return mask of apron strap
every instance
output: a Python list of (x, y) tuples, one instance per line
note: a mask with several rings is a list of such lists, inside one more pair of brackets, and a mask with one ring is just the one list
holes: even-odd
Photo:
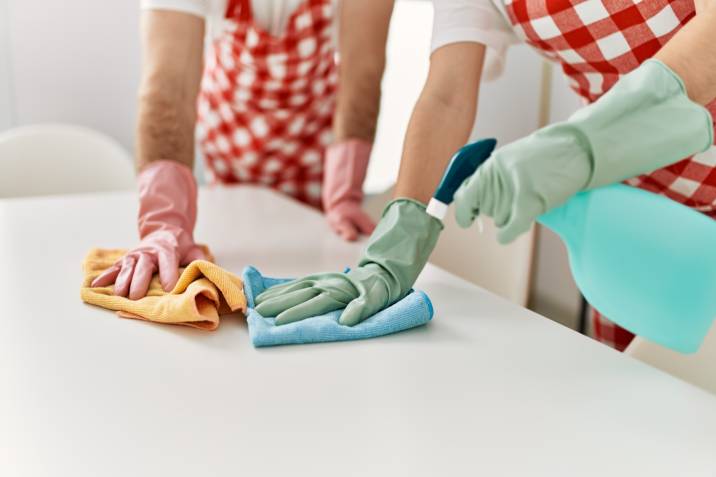
[(227, 2), (227, 6), (225, 14), (225, 18), (230, 19), (237, 19), (243, 22), (249, 21), (252, 19), (251, 0), (230, 0)]

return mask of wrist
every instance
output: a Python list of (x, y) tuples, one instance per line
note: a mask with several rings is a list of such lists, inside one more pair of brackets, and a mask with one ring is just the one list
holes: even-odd
[(182, 176), (184, 180), (189, 181), (196, 185), (196, 183), (192, 169), (189, 165), (179, 161), (170, 159), (156, 159), (141, 163), (138, 170), (138, 180), (143, 175), (150, 175), (150, 170), (156, 170), (162, 173), (169, 173), (165, 171), (173, 170)]
[(667, 166), (711, 147), (713, 143), (713, 121), (709, 111), (688, 97), (683, 81), (671, 68), (661, 61), (650, 59), (620, 79), (607, 93), (590, 105), (572, 116), (568, 122), (585, 137), (585, 148), (592, 163), (592, 172), (587, 188), (593, 188), (616, 182)]
[(169, 160), (152, 161), (141, 170), (138, 176), (139, 204), (138, 224), (141, 239), (159, 230), (171, 233), (178, 238), (185, 237), (182, 241), (191, 240), (197, 212), (197, 185), (191, 170), (185, 164)]
[(372, 235), (359, 263), (359, 267), (378, 267), (387, 273), (384, 277), (390, 291), (389, 303), (395, 302), (408, 292), (424, 267), (437, 242), (440, 233), (443, 228), (442, 222), (426, 213), (424, 204), (409, 198), (399, 198), (392, 201), (386, 206), (381, 219)]
[(363, 198), (363, 184), (366, 174), (372, 148), (372, 144), (365, 140), (353, 138), (332, 144), (326, 149), (324, 161), (324, 174), (322, 198), (324, 208), (328, 210), (343, 202), (350, 202), (361, 203)]

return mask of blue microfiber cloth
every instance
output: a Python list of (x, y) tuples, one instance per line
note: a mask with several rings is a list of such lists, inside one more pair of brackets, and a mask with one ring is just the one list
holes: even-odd
[(243, 272), (244, 291), (248, 302), (248, 313), (247, 318), (252, 344), (257, 347), (336, 341), (356, 340), (376, 337), (398, 332), (425, 324), (431, 320), (433, 315), (432, 303), (423, 291), (412, 291), (403, 299), (352, 327), (342, 325), (337, 322), (342, 310), (336, 311), (280, 326), (274, 324), (275, 318), (265, 318), (255, 311), (254, 299), (267, 288), (291, 280), (263, 277), (255, 267), (247, 267)]

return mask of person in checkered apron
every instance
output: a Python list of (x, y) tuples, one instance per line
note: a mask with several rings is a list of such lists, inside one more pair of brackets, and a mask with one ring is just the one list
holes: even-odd
[[(716, 82), (712, 73), (716, 66), (715, 29), (706, 27), (710, 20), (714, 26), (714, 2), (673, 1), (663, 0), (623, 1), (619, 0), (593, 1), (520, 0), (504, 1), (436, 0), (436, 28), (433, 41), (434, 50), (461, 42), (476, 42), (483, 45), (487, 55), (487, 73), (493, 77), (499, 74), (508, 45), (525, 42), (550, 60), (560, 65), (575, 92), (588, 104), (593, 104), (628, 74), (636, 70), (651, 58), (657, 58), (682, 80), (691, 99), (716, 114)], [(711, 146), (689, 157), (672, 157), (658, 166), (635, 171), (647, 174), (617, 174), (616, 179), (624, 179), (627, 184), (669, 197), (716, 219), (716, 149)], [(507, 241), (526, 229), (545, 208), (533, 208), (521, 219), (504, 208), (517, 206), (523, 212), (531, 207), (517, 194), (507, 199), (502, 207), (487, 204), (474, 194), (464, 200), (463, 220), (467, 226), (474, 215), (465, 209), (473, 208), (496, 218), (503, 227), (503, 238)], [(633, 338), (633, 334), (611, 322), (597, 311), (592, 310), (592, 330), (596, 339), (622, 351)], [(513, 179), (535, 171), (522, 162), (529, 154), (517, 159), (506, 153), (501, 165), (513, 162)], [(495, 192), (485, 185), (496, 168), (480, 171), (479, 177), (474, 177), (472, 191), (482, 188), (486, 194)], [(540, 157), (534, 158), (533, 169), (546, 166)], [(532, 199), (544, 198), (543, 191), (536, 189)], [(450, 23), (449, 27), (440, 28), (440, 21)], [(640, 145), (637, 141), (635, 151), (638, 155)], [(615, 130), (613, 140), (619, 136)], [(559, 205), (555, 200), (550, 206)]]
[(385, 43), (394, 0), (142, 0), (143, 70), (139, 99), (137, 156), (140, 203), (139, 220), (140, 244), (95, 280), (94, 287), (115, 284), (114, 293), (136, 299), (144, 296), (155, 271), (167, 292), (178, 280), (178, 267), (205, 255), (193, 241), (197, 190), (193, 175), (195, 127), (210, 182), (224, 184), (247, 183), (264, 185), (324, 212), (331, 229), (349, 242), (373, 231), (375, 224), (362, 209), (362, 189), (374, 136), (380, 99), (380, 86), (385, 60)]
[[(356, 323), (407, 294), (435, 244), (442, 226), (424, 210), (453, 152), (466, 142), (474, 125), (480, 80), (499, 77), (509, 45), (525, 42), (548, 59), (559, 64), (575, 90), (587, 105), (567, 120), (544, 128), (500, 148), (461, 186), (455, 197), (457, 223), (468, 228), (479, 213), (492, 217), (498, 228), (498, 240), (506, 244), (529, 229), (537, 217), (580, 191), (621, 181), (673, 199), (716, 219), (716, 149), (713, 145), (716, 83), (716, 0), (433, 0), (435, 10), (430, 71), (407, 132), (395, 201), (389, 204), (357, 268), (343, 275), (313, 275), (257, 297), (260, 306), (285, 322), (344, 307), (341, 322)], [(623, 350), (632, 336), (595, 312), (594, 321), (597, 339)]]

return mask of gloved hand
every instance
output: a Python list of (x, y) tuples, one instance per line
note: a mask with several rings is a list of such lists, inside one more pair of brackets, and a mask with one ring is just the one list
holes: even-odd
[(281, 325), (344, 308), (339, 320), (340, 324), (352, 326), (401, 299), (408, 293), (426, 262), (436, 243), (443, 226), (439, 220), (427, 214), (424, 205), (413, 200), (401, 198), (393, 201), (387, 206), (380, 221), (371, 238), (357, 267), (346, 273), (326, 273), (313, 275), (270, 288), (256, 297), (257, 311), (264, 316), (276, 316), (276, 324)]
[(180, 265), (185, 265), (196, 259), (205, 259), (203, 252), (193, 241), (193, 232), (197, 211), (197, 186), (191, 170), (187, 166), (175, 161), (164, 160), (152, 162), (138, 174), (139, 204), (138, 227), (141, 241), (138, 247), (129, 252), (92, 282), (91, 287), (101, 287), (114, 283), (114, 295), (138, 299), (145, 296), (154, 273), (158, 270), (161, 284), (165, 291), (171, 291), (178, 279)]
[(478, 212), (492, 217), (499, 228), (498, 241), (506, 244), (528, 230), (537, 217), (564, 202), (581, 190), (603, 186), (653, 171), (710, 147), (713, 142), (713, 123), (708, 110), (690, 100), (680, 78), (659, 60), (649, 60), (625, 76), (597, 101), (575, 113), (566, 121), (543, 128), (524, 138), (499, 149), (463, 184), (455, 195), (457, 223), (464, 228), (470, 226)]
[(370, 235), (376, 226), (373, 221), (361, 208), (363, 197), (362, 187), (365, 177), (372, 146), (368, 142), (356, 139), (352, 139), (331, 145), (327, 148), (325, 156), (322, 201), (328, 223), (334, 231), (346, 240), (353, 241), (361, 234)]

